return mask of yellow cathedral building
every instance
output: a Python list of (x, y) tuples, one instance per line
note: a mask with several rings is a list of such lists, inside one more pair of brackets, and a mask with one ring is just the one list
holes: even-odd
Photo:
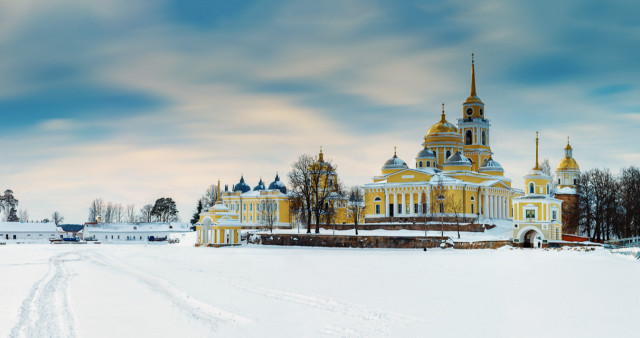
[(491, 147), (490, 121), (487, 117), (484, 104), (477, 94), (475, 79), (475, 66), (472, 58), (470, 95), (462, 105), (462, 110), (455, 124), (447, 120), (443, 104), (440, 121), (434, 124), (427, 130), (424, 141), (415, 158), (415, 168), (411, 168), (395, 154), (383, 164), (380, 175), (374, 177), (372, 183), (365, 184), (365, 223), (380, 223), (397, 221), (407, 222), (424, 220), (425, 216), (446, 217), (457, 216), (462, 217), (465, 221), (495, 219), (511, 220), (512, 214), (512, 198), (523, 195), (522, 191), (512, 188), (512, 180), (505, 177), (503, 168), (495, 159)]

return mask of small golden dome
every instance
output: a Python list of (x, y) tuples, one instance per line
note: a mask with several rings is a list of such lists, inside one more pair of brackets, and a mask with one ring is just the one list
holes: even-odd
[(579, 171), (579, 167), (577, 163), (573, 158), (569, 157), (564, 157), (560, 162), (558, 166), (557, 170), (578, 169)]
[(568, 142), (566, 146), (564, 149), (565, 150), (572, 150), (572, 148)]

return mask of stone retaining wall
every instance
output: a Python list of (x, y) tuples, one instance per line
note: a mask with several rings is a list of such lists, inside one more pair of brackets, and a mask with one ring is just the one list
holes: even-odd
[[(359, 230), (410, 230), (425, 231), (425, 224), (415, 223), (366, 223), (357, 225)], [(460, 232), (484, 232), (485, 228), (490, 229), (495, 225), (471, 224), (460, 224)], [(354, 224), (330, 224), (328, 225), (320, 225), (320, 228), (323, 228), (327, 230), (354, 230)], [(426, 227), (428, 231), (442, 231), (442, 224), (427, 224)], [(454, 224), (446, 223), (444, 225), (444, 231), (458, 231), (458, 225)], [(312, 225), (312, 229), (315, 229), (315, 225)]]

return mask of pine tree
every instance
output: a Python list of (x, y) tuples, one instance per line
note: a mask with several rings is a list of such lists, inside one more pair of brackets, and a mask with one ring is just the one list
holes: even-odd
[(7, 217), (7, 221), (10, 222), (18, 222), (19, 220), (19, 219), (17, 215), (17, 210), (14, 208), (16, 207), (12, 207), (9, 212), (9, 213)]
[(200, 212), (201, 214), (203, 208), (203, 204), (202, 199), (199, 199), (198, 202), (196, 209), (196, 212), (194, 213), (192, 218), (190, 222), (194, 225), (195, 224), (199, 221), (200, 216)]

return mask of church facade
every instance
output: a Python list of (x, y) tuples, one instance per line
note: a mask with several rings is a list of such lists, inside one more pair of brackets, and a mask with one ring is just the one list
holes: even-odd
[(470, 96), (462, 103), (462, 112), (455, 124), (448, 121), (443, 107), (440, 120), (429, 128), (424, 137), (424, 141), (415, 158), (415, 167), (411, 168), (395, 154), (383, 164), (380, 175), (375, 176), (372, 183), (365, 184), (365, 222), (369, 223), (398, 221), (405, 222), (425, 220), (425, 217), (460, 217), (467, 222), (483, 219), (511, 219), (512, 215), (511, 205), (513, 198), (523, 195), (522, 191), (512, 188), (512, 181), (504, 175), (503, 167), (495, 160), (491, 147), (490, 121), (486, 116), (484, 102), (477, 96), (475, 78), (475, 66), (472, 59)]

